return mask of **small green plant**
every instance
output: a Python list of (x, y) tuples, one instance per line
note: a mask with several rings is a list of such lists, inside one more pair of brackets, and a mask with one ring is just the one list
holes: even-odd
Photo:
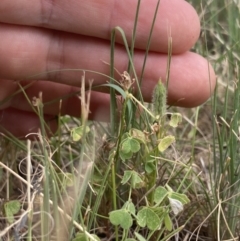
[(5, 216), (10, 224), (14, 222), (15, 218), (14, 220), (14, 215), (18, 213), (19, 212), (21, 207), (21, 203), (17, 200), (13, 200), (6, 202), (3, 204), (3, 209), (5, 210), (3, 210), (5, 214)]
[[(146, 206), (140, 207), (138, 212), (136, 214), (136, 209), (134, 205), (131, 200), (126, 202), (121, 209), (110, 212), (109, 215), (111, 223), (115, 225), (120, 225), (124, 229), (129, 230), (133, 223), (134, 219), (138, 225), (143, 228), (146, 227), (151, 231), (155, 231), (160, 229), (163, 224), (167, 231), (172, 231), (173, 225), (170, 216), (171, 211), (173, 211), (174, 215), (178, 215), (183, 209), (183, 205), (190, 202), (186, 195), (177, 193), (172, 191), (172, 190), (169, 186), (165, 187), (160, 186), (155, 189), (154, 194), (154, 206), (150, 207), (151, 206)], [(135, 184), (133, 184), (132, 187), (135, 188)]]
[[(129, 73), (125, 71), (121, 76), (119, 86), (112, 84), (108, 84), (109, 87), (113, 88), (121, 94), (123, 100), (120, 121), (117, 130), (118, 137), (110, 150), (104, 150), (103, 154), (109, 162), (107, 165), (104, 173), (101, 165), (96, 161), (95, 173), (93, 173), (91, 185), (97, 194), (97, 198), (94, 205), (90, 208), (94, 212), (88, 217), (90, 228), (95, 222), (94, 210), (98, 211), (98, 216), (104, 216), (115, 228), (115, 236), (117, 241), (121, 235), (121, 240), (146, 240), (152, 236), (160, 237), (164, 236), (169, 237), (176, 233), (172, 219), (175, 216), (179, 214), (190, 201), (186, 195), (181, 192), (180, 187), (175, 193), (170, 186), (170, 180), (164, 184), (156, 184), (160, 177), (158, 170), (159, 166), (159, 157), (164, 157), (166, 151), (175, 141), (175, 136), (168, 133), (182, 122), (181, 114), (167, 112), (166, 103), (166, 87), (160, 80), (154, 90), (152, 108), (147, 108), (145, 104), (139, 100), (130, 92), (133, 85), (137, 80), (131, 78)], [(72, 139), (77, 142), (82, 142), (82, 133), (89, 135), (91, 129), (80, 126), (71, 130), (72, 137), (77, 134), (77, 138)], [(104, 212), (100, 212), (102, 203), (104, 199), (109, 200), (110, 204)], [(141, 109), (140, 113), (135, 113), (141, 118), (134, 118), (133, 109)], [(140, 192), (144, 195), (141, 200), (135, 196), (134, 192)], [(149, 234), (148, 237), (142, 237), (141, 232), (148, 230)], [(91, 202), (90, 196), (85, 196), (86, 204)], [(183, 172), (185, 176), (186, 181), (190, 172)], [(164, 162), (170, 168), (174, 168), (174, 165)], [(97, 173), (102, 173), (103, 179), (96, 178), (100, 175)], [(134, 237), (131, 236), (132, 231), (134, 231)], [(169, 121), (165, 116), (170, 116)], [(119, 193), (124, 193), (120, 197)], [(168, 175), (171, 176), (171, 170)], [(184, 182), (180, 185), (184, 186)], [(133, 201), (137, 198), (138, 201)]]
[[(112, 224), (123, 229), (124, 236), (122, 236), (121, 240), (128, 240), (133, 223), (137, 224), (135, 238), (139, 239), (139, 230), (147, 228), (153, 236), (155, 232), (160, 236), (167, 231), (171, 233), (173, 230), (173, 224), (171, 218), (172, 215), (178, 215), (183, 209), (184, 205), (190, 201), (185, 194), (173, 191), (169, 185), (156, 187), (156, 183), (159, 175), (157, 171), (159, 165), (159, 161), (157, 157), (162, 156), (165, 151), (175, 142), (174, 136), (167, 134), (171, 127), (176, 128), (181, 121), (181, 115), (178, 113), (166, 113), (166, 89), (163, 83), (159, 81), (153, 93), (153, 112), (146, 108), (145, 104), (140, 101), (130, 93), (131, 87), (135, 81), (131, 79), (130, 75), (125, 71), (122, 76), (120, 84), (124, 91), (122, 107), (122, 116), (119, 124), (118, 143), (110, 153), (109, 160), (113, 159), (112, 165), (117, 168), (113, 168), (112, 179), (113, 203), (119, 203), (117, 194), (124, 190), (127, 201), (123, 203), (121, 208), (119, 209), (116, 204), (113, 206), (113, 210), (109, 212), (109, 219)], [(141, 116), (145, 116), (144, 111), (149, 117), (143, 123), (132, 122), (131, 129), (125, 124), (130, 122), (123, 113), (131, 113), (131, 105), (137, 105), (141, 111)], [(137, 206), (133, 201), (131, 197), (135, 191), (139, 189), (148, 193), (141, 202), (146, 205)], [(120, 179), (114, 177), (122, 172), (124, 173)], [(171, 116), (170, 121), (166, 121), (166, 114)]]

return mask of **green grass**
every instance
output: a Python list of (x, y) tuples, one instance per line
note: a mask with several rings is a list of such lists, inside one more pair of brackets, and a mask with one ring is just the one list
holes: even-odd
[[(140, 86), (142, 77), (136, 75), (132, 61), (135, 48), (126, 49), (129, 59), (129, 67), (126, 73), (122, 73), (120, 86), (116, 84), (114, 73), (114, 43), (116, 31), (121, 34), (127, 48), (124, 33), (119, 27), (112, 31), (111, 60), (111, 74), (108, 87), (111, 87), (111, 122), (107, 124), (88, 121), (88, 98), (82, 108), (82, 113), (87, 113), (77, 119), (66, 116), (59, 119), (60, 127), (57, 134), (51, 140), (46, 137), (46, 126), (42, 123), (40, 141), (31, 143), (18, 140), (12, 136), (1, 139), (0, 159), (1, 197), (1, 209), (0, 236), (2, 240), (18, 238), (32, 240), (100, 240), (104, 237), (108, 240), (127, 241), (142, 240), (238, 240), (240, 229), (239, 223), (240, 191), (239, 185), (240, 175), (239, 126), (239, 52), (239, 10), (234, 1), (227, 3), (223, 1), (199, 1), (193, 0), (193, 4), (201, 15), (202, 35), (193, 50), (210, 59), (218, 76), (218, 83), (213, 97), (204, 105), (194, 109), (170, 108), (166, 112), (164, 86), (159, 85), (154, 94), (155, 105), (145, 105), (139, 92), (136, 98), (130, 94), (133, 80)], [(115, 95), (117, 91), (122, 97), (121, 117), (117, 117), (116, 109), (117, 101)], [(33, 107), (42, 121), (42, 104), (40, 97)], [(140, 106), (143, 114), (136, 119)], [(81, 97), (85, 96), (83, 87)]]

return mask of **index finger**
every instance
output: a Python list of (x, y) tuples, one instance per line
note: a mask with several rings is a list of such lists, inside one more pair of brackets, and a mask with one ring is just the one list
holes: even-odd
[[(138, 0), (125, 1), (111, 0), (90, 0), (86, 1), (66, 0), (57, 0), (53, 1), (45, 0), (34, 0), (36, 1), (20, 0), (16, 1), (12, 0), (0, 0), (0, 22), (49, 28), (105, 39), (110, 39), (112, 29), (116, 26), (122, 27), (129, 43), (131, 42), (135, 16)], [(192, 6), (183, 0), (161, 0), (152, 36), (150, 50), (165, 53), (168, 51), (168, 42), (170, 35), (173, 40), (173, 53), (181, 53), (190, 49), (194, 44), (198, 38), (200, 30), (200, 25), (198, 16)], [(142, 0), (139, 14), (136, 38), (135, 47), (141, 49), (145, 49), (146, 47), (152, 23), (158, 0)], [(122, 43), (120, 36), (117, 36), (117, 42)]]

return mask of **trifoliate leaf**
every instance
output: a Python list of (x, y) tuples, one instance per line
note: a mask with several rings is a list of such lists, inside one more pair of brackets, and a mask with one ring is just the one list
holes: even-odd
[(114, 225), (119, 225), (124, 229), (129, 229), (132, 225), (133, 221), (131, 216), (126, 210), (120, 209), (121, 210), (116, 210), (109, 213), (110, 222)]
[(132, 214), (135, 215), (136, 210), (134, 204), (133, 205), (132, 201), (128, 201), (123, 205), (122, 209), (125, 209)]
[(140, 130), (133, 128), (129, 131), (130, 136), (144, 144), (146, 141), (146, 137), (144, 133)]
[(122, 180), (121, 182), (122, 184), (126, 184), (129, 181), (131, 181), (131, 187), (133, 188), (137, 188), (138, 185), (144, 181), (140, 178), (140, 177), (138, 173), (134, 171), (124, 171), (124, 175)]
[(150, 230), (154, 231), (158, 229), (161, 223), (161, 221), (157, 214), (154, 211), (147, 207), (145, 207), (139, 211), (137, 215), (137, 222), (139, 226), (143, 227), (147, 226)]
[(122, 143), (120, 148), (120, 152), (124, 153), (125, 154), (129, 153), (130, 152), (135, 153), (139, 151), (140, 149), (140, 143), (136, 139), (129, 137), (122, 141)]

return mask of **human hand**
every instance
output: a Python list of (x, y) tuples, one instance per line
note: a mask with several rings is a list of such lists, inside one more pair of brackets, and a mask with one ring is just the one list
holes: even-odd
[[(20, 83), (24, 86), (36, 79), (30, 76), (42, 73), (34, 83), (25, 90), (30, 100), (41, 91), (45, 103), (79, 90), (81, 82), (82, 71), (60, 71), (48, 72), (52, 70), (71, 69), (87, 69), (109, 75), (109, 66), (103, 62), (110, 63), (110, 40), (111, 30), (116, 26), (120, 26), (124, 31), (130, 44), (133, 27), (137, 0), (127, 1), (102, 0), (74, 1), (26, 1), (1, 0), (0, 5), (0, 93), (0, 125), (8, 130), (16, 136), (23, 136), (30, 132), (36, 132), (39, 125), (38, 117), (32, 112), (32, 108), (22, 93), (14, 96), (7, 101), (2, 101), (14, 94), (19, 88), (17, 80), (26, 80)], [(200, 28), (198, 16), (193, 8), (186, 2), (182, 0), (161, 0), (152, 38), (151, 45), (143, 78), (142, 93), (146, 101), (150, 101), (153, 89), (159, 79), (165, 80), (167, 66), (168, 40), (170, 32), (173, 44), (168, 95), (168, 103), (188, 107), (197, 106), (208, 99), (215, 87), (215, 75), (213, 69), (203, 57), (187, 51), (195, 44), (199, 36)], [(134, 65), (138, 76), (140, 75), (148, 37), (157, 0), (142, 0), (140, 10), (135, 46), (134, 59)], [(105, 119), (109, 114), (109, 104), (110, 100), (108, 94), (94, 91), (91, 95), (90, 118), (95, 119)], [(128, 58), (120, 36), (117, 36), (117, 44), (115, 50), (115, 68), (121, 73), (127, 69)], [(61, 114), (67, 114), (80, 117), (80, 101), (76, 95), (64, 100), (61, 105)], [(59, 101), (55, 101), (53, 104), (44, 106), (45, 120), (51, 120), (59, 113)], [(86, 72), (86, 80), (93, 79), (93, 86), (107, 82), (107, 78), (97, 74)], [(55, 130), (57, 123), (50, 121), (50, 127)]]

